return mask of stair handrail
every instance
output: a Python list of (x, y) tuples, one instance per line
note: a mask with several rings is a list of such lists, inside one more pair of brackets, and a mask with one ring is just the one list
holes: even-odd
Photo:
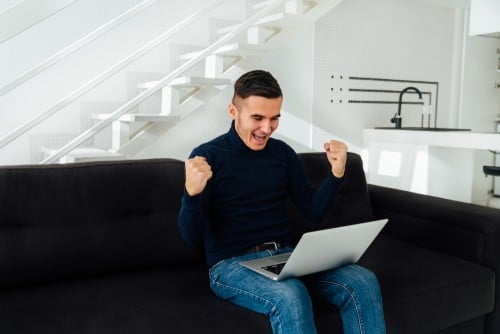
[(98, 75), (64, 97), (51, 107), (20, 126), (16, 128), (4, 136), (0, 138), (0, 149), (1, 149), (50, 117), (58, 112), (84, 94), (124, 68), (153, 49), (178, 32), (205, 15), (211, 10), (222, 3), (229, 0), (215, 0), (205, 7), (189, 16), (174, 26), (158, 36), (111, 67)]
[(160, 90), (169, 83), (195, 65), (206, 57), (210, 55), (219, 48), (253, 25), (260, 19), (280, 5), (281, 5), (287, 0), (273, 0), (266, 7), (255, 14), (232, 30), (204, 49), (196, 56), (184, 63), (160, 80), (152, 87), (141, 93), (117, 109), (106, 118), (85, 131), (45, 159), (39, 163), (42, 164), (54, 163), (65, 155), (73, 150), (108, 126), (130, 110)]
[(76, 51), (129, 19), (157, 1), (158, 0), (145, 0), (140, 3), (127, 10), (109, 21), (93, 31), (64, 48), (58, 51), (52, 55), (18, 76), (6, 84), (0, 87), (0, 96), (4, 95), (8, 92), (40, 73), (46, 70), (55, 64)]

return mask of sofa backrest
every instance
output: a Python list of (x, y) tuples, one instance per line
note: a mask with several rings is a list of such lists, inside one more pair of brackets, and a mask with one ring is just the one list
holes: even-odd
[(199, 253), (187, 246), (181, 238), (178, 230), (177, 219), (184, 186), (184, 162), (171, 159), (152, 159), (111, 162), (97, 162), (61, 165), (0, 167), (0, 287), (11, 287), (35, 282), (136, 269), (161, 265), (172, 265), (203, 261)]
[[(184, 186), (184, 162), (172, 159), (152, 159), (109, 162), (97, 162), (60, 165), (40, 165), (0, 167), (0, 289), (38, 282), (131, 270), (166, 265), (172, 266), (193, 263), (205, 264), (199, 249), (190, 248), (181, 238), (177, 222)], [(321, 224), (311, 227), (291, 205), (289, 213), (296, 237), (300, 236), (304, 231), (365, 221), (373, 218), (365, 177), (359, 155), (349, 152), (346, 173), (337, 197), (328, 215)], [(312, 184), (318, 186), (331, 171), (324, 153), (300, 153), (299, 157)]]
[[(289, 212), (294, 228), (294, 236), (296, 240), (306, 231), (316, 230), (331, 227), (341, 226), (368, 221), (373, 219), (373, 213), (368, 192), (368, 188), (361, 158), (357, 153), (348, 152), (346, 168), (342, 183), (335, 200), (329, 212), (325, 218), (320, 224), (312, 225), (303, 218), (293, 206), (290, 206)], [(299, 157), (303, 165), (305, 171), (312, 185), (316, 187), (320, 185), (329, 173), (331, 173), (331, 167), (324, 153), (300, 153)]]

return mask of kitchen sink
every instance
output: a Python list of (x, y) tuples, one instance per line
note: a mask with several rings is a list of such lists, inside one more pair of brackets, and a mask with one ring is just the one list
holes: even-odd
[(457, 128), (450, 128), (430, 127), (404, 127), (400, 128), (390, 127), (375, 127), (375, 129), (392, 130), (404, 130), (425, 131), (471, 131), (471, 129)]

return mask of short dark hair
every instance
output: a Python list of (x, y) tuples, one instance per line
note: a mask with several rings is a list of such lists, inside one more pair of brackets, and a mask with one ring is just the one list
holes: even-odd
[(238, 78), (234, 85), (233, 104), (236, 97), (243, 99), (247, 98), (250, 96), (259, 96), (267, 98), (277, 98), (282, 97), (282, 91), (276, 79), (269, 72), (261, 70), (254, 70), (244, 74)]

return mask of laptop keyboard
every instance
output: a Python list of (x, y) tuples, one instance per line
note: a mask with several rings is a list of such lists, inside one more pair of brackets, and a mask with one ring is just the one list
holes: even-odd
[(277, 275), (279, 275), (286, 263), (286, 262), (284, 263), (280, 263), (273, 265), (263, 267), (261, 268), (267, 271), (271, 272)]
[(261, 267), (261, 269), (268, 271), (277, 275), (279, 275), (285, 265), (291, 254), (292, 253), (283, 253), (285, 254), (276, 255), (269, 257), (269, 260), (276, 263), (276, 264), (269, 265), (267, 266)]

